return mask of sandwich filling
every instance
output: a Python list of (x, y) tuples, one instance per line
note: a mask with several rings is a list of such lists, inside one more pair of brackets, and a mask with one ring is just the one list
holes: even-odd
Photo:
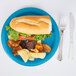
[(9, 35), (13, 40), (18, 41), (16, 40), (21, 40), (32, 39), (37, 41), (40, 40), (44, 40), (44, 38), (49, 38), (51, 36), (51, 32), (50, 34), (41, 34), (33, 35), (35, 34), (31, 35), (33, 34), (27, 34), (19, 32), (16, 31), (9, 26), (6, 26), (6, 30), (10, 32), (7, 33), (8, 37)]

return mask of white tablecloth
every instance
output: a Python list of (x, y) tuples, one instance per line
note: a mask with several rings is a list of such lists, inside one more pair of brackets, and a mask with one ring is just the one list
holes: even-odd
[[(71, 62), (68, 58), (69, 44), (69, 39), (70, 41), (69, 36), (69, 13), (72, 12), (75, 18), (76, 21), (76, 0), (0, 0), (0, 32), (1, 34), (1, 30), (3, 25), (5, 21), (12, 13), (21, 8), (28, 7), (37, 7), (42, 9), (46, 11), (54, 18), (57, 23), (58, 23), (58, 18), (60, 15), (64, 15), (64, 14), (68, 17), (66, 30), (65, 31), (64, 35), (63, 50), (63, 61), (60, 62), (57, 60), (58, 50), (55, 54), (49, 61), (42, 65), (35, 67), (30, 67), (22, 66), (16, 63), (9, 58), (4, 51), (0, 42), (0, 76), (48, 76), (46, 75), (51, 76), (76, 76), (76, 56), (74, 56), (74, 60), (72, 61)], [(76, 50), (76, 30), (74, 32), (74, 51), (76, 51), (75, 48)], [(76, 29), (76, 27), (74, 28)], [(1, 36), (0, 38), (1, 40)]]

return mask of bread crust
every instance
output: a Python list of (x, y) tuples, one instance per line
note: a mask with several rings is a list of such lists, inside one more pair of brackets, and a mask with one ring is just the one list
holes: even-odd
[(11, 28), (19, 32), (29, 34), (49, 34), (50, 33), (52, 28), (51, 21), (50, 17), (48, 16), (20, 16), (22, 17), (17, 17), (11, 20), (10, 25)]

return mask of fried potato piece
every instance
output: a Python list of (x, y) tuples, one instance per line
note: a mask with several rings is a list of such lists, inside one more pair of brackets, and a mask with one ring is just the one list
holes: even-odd
[(14, 56), (18, 55), (17, 51), (22, 49), (22, 47), (20, 46), (13, 48), (12, 53), (13, 51)]
[(23, 49), (16, 52), (18, 52), (18, 53), (24, 61), (25, 62), (27, 62), (29, 58), (29, 51), (27, 49)]
[(37, 41), (33, 40), (28, 40), (28, 42), (26, 44), (26, 48), (31, 51), (31, 49), (34, 49), (37, 43)]
[(9, 42), (9, 40), (7, 43), (10, 48), (14, 48), (12, 46)]
[(35, 46), (35, 49), (39, 50), (39, 52), (43, 52), (43, 46), (38, 44)]
[(26, 47), (26, 45), (25, 41), (21, 41), (20, 45), (24, 50)]
[(17, 40), (19, 41), (10, 40), (9, 39), (7, 43), (10, 48), (17, 47), (18, 47), (21, 41)]
[(39, 52), (43, 52), (43, 47), (40, 39), (38, 42), (37, 40), (37, 43), (35, 47), (35, 49), (39, 50)]
[(47, 53), (40, 53), (30, 52), (30, 51), (26, 49), (23, 49), (16, 52), (18, 52), (18, 56), (19, 54), (24, 61), (25, 62), (29, 61), (27, 60), (34, 61), (34, 58), (41, 58), (41, 59), (45, 58), (46, 54)]
[(30, 56), (32, 56), (34, 58), (39, 58), (44, 59), (46, 55), (46, 53), (37, 53), (29, 52)]
[(48, 44), (42, 43), (43, 49), (45, 52), (50, 53), (51, 51), (51, 50), (50, 46), (46, 45)]

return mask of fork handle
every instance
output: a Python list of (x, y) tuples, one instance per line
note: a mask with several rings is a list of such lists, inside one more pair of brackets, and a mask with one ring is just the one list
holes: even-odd
[(59, 46), (58, 57), (57, 57), (60, 62), (62, 59), (62, 51), (63, 39), (63, 31), (60, 31), (60, 41)]

